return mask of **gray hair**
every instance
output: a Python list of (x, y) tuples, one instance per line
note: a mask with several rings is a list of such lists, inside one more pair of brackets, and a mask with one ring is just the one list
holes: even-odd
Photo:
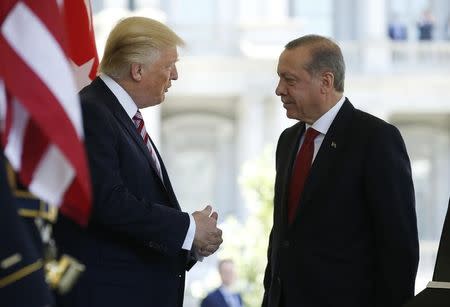
[(339, 92), (344, 92), (345, 70), (345, 62), (340, 47), (332, 40), (322, 36), (316, 35), (306, 35), (289, 42), (285, 47), (288, 50), (294, 49), (298, 47), (306, 47), (310, 51), (311, 61), (306, 65), (305, 69), (312, 75), (320, 74), (326, 71), (333, 73), (334, 77), (334, 89)]

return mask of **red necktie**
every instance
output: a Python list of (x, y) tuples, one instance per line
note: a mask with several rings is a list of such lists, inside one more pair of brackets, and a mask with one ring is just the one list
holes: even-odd
[(304, 140), (302, 145), (296, 157), (295, 166), (293, 170), (289, 189), (288, 212), (288, 219), (290, 225), (294, 220), (298, 205), (305, 182), (308, 175), (311, 167), (314, 150), (314, 139), (320, 133), (312, 128), (308, 128), (306, 131)]
[(162, 181), (162, 174), (160, 164), (155, 152), (151, 144), (150, 138), (146, 131), (142, 115), (139, 110), (138, 110), (136, 114), (134, 115), (133, 120), (134, 123), (139, 133), (143, 139), (151, 155), (154, 166), (156, 169), (158, 174)]

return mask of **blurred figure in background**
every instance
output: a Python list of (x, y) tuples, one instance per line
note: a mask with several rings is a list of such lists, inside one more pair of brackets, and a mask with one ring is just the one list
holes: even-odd
[(401, 21), (398, 15), (399, 14), (393, 14), (392, 20), (389, 24), (388, 29), (388, 34), (390, 39), (394, 41), (402, 41), (407, 40), (407, 28), (405, 24)]
[(230, 259), (225, 259), (220, 261), (218, 265), (218, 269), (222, 283), (221, 286), (210, 293), (207, 296), (201, 303), (201, 307), (243, 307), (241, 295), (232, 291), (232, 286), (236, 279), (236, 275), (235, 271), (234, 262)]
[(417, 28), (419, 33), (419, 40), (422, 41), (429, 41), (433, 40), (433, 34), (435, 22), (435, 19), (430, 9), (428, 9), (423, 11), (422, 15), (417, 24)]

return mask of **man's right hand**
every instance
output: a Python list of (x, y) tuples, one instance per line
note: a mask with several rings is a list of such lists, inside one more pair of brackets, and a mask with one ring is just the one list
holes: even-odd
[(212, 207), (208, 205), (201, 211), (195, 211), (192, 215), (194, 218), (196, 225), (196, 230), (193, 244), (196, 251), (202, 256), (206, 257), (214, 253), (219, 247), (222, 242), (222, 232), (217, 226), (217, 221), (218, 215), (216, 212), (212, 212)]

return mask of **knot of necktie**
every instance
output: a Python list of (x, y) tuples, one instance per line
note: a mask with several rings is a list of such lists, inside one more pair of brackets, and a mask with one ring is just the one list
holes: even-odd
[(142, 114), (141, 114), (140, 110), (137, 110), (136, 114), (134, 115), (133, 119), (136, 119), (143, 120)]
[(316, 137), (321, 133), (318, 131), (311, 127), (307, 129), (305, 134), (304, 143), (309, 143), (313, 142)]

